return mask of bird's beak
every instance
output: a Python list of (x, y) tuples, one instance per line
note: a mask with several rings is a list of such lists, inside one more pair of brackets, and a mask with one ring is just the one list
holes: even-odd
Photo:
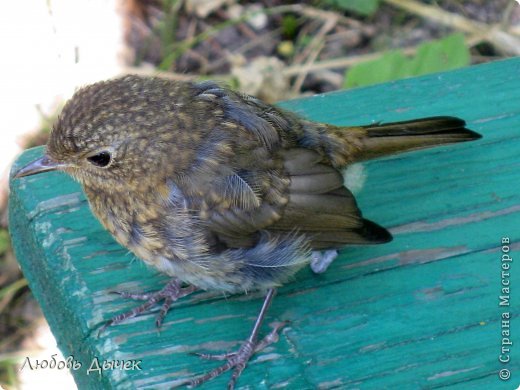
[(44, 156), (28, 164), (19, 170), (15, 173), (14, 178), (18, 178), (22, 177), (36, 174), (44, 172), (57, 170), (66, 166), (66, 164), (60, 163), (54, 160), (45, 154)]

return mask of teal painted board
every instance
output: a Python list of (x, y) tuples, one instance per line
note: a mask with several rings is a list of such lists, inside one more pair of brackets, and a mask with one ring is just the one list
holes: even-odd
[[(262, 329), (264, 334), (275, 321), (290, 321), (281, 333), (280, 341), (257, 354), (239, 379), (238, 387), (251, 389), (410, 388), (516, 388), (520, 382), (520, 349), (514, 343), (508, 364), (500, 363), (502, 313), (510, 313), (511, 340), (519, 344), (520, 268), (513, 260), (507, 279), (511, 286), (510, 306), (500, 306), (502, 237), (510, 238), (509, 253), (514, 259), (520, 251), (520, 58), (423, 77), (281, 103), (281, 105), (314, 120), (344, 125), (395, 121), (435, 115), (454, 115), (466, 119), (468, 127), (484, 135), (483, 140), (410, 153), (364, 163), (356, 170), (360, 187), (355, 191), (364, 216), (389, 228), (395, 237), (391, 244), (346, 248), (325, 274), (315, 275), (306, 269), (278, 292)], [(138, 304), (108, 293), (113, 290), (149, 291), (158, 289), (167, 281), (119, 246), (92, 216), (80, 187), (63, 173), (47, 173), (11, 182), (10, 230), (18, 260), (65, 356), (71, 355), (84, 366), (73, 373), (80, 388), (168, 388), (217, 366), (216, 362), (203, 361), (187, 352), (221, 352), (235, 348), (247, 337), (262, 302), (258, 294), (223, 297), (220, 293), (201, 292), (177, 302), (166, 318), (160, 333), (154, 327), (155, 312), (110, 328), (98, 336), (98, 330), (107, 319)], [(87, 375), (88, 367), (95, 356), (102, 360), (139, 359), (141, 370), (112, 370)], [(42, 148), (26, 151), (15, 163), (13, 170), (42, 154)], [(202, 386), (207, 389), (221, 389), (227, 384), (228, 373)], [(512, 372), (508, 382), (498, 379), (501, 368)]]

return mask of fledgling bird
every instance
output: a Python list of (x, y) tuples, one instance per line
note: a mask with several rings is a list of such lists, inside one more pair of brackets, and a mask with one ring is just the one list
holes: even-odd
[[(198, 385), (230, 369), (234, 370), (229, 385), (231, 389), (253, 353), (274, 340), (277, 329), (259, 342), (258, 331), (277, 287), (288, 280), (296, 271), (313, 260), (318, 270), (322, 260), (328, 264), (335, 256), (336, 250), (350, 244), (374, 244), (391, 241), (388, 230), (362, 217), (352, 193), (344, 186), (341, 170), (353, 163), (404, 151), (478, 139), (480, 135), (466, 128), (463, 120), (452, 117), (432, 117), (412, 121), (352, 127), (345, 127), (313, 122), (249, 96), (238, 93), (212, 82), (184, 82), (132, 75), (91, 85), (79, 90), (65, 106), (50, 135), (45, 155), (17, 172), (16, 178), (52, 170), (63, 170), (81, 183), (93, 212), (115, 239), (145, 262), (173, 278), (160, 292), (147, 295), (148, 301), (131, 312), (114, 317), (108, 324), (114, 324), (148, 309), (160, 301), (164, 301), (157, 323), (159, 325), (172, 302), (198, 289), (238, 293), (253, 290), (266, 291), (266, 298), (250, 336), (236, 353), (200, 356), (227, 361), (223, 365), (189, 383)], [(141, 298), (138, 294), (123, 293), (128, 298)]]

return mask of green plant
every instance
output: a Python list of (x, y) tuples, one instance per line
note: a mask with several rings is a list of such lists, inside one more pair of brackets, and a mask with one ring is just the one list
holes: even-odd
[(298, 19), (295, 15), (291, 14), (290, 14), (283, 16), (281, 24), (282, 34), (286, 39), (293, 39), (297, 33), (300, 23)]
[(322, 3), (326, 5), (329, 5), (343, 11), (353, 12), (365, 16), (369, 16), (375, 13), (379, 6), (379, 0), (323, 0)]
[(408, 57), (400, 50), (395, 50), (387, 52), (377, 59), (358, 64), (347, 70), (344, 85), (345, 88), (349, 88), (369, 85), (409, 77), (416, 76), (453, 69), (469, 65), (470, 59), (470, 53), (462, 34), (453, 34), (440, 40), (427, 42), (420, 45), (413, 57)]
[(0, 256), (2, 256), (8, 249), (10, 245), (10, 240), (8, 232), (6, 229), (0, 229)]

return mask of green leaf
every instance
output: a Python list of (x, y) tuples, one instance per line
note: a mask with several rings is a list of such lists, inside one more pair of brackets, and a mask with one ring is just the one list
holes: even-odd
[(378, 8), (379, 4), (379, 0), (324, 0), (324, 3), (332, 6), (344, 11), (349, 11), (357, 13), (361, 15), (368, 16), (372, 15)]
[(8, 232), (6, 229), (0, 229), (0, 256), (4, 254), (8, 249), (10, 245), (10, 240)]
[(469, 65), (470, 59), (470, 55), (469, 50), (466, 45), (462, 34), (453, 34), (443, 39), (424, 43), (419, 46), (415, 56), (410, 58), (404, 55), (402, 51), (396, 50), (385, 53), (380, 58), (355, 65), (347, 71), (344, 84), (345, 88), (364, 86), (410, 77), (449, 70)]
[(287, 38), (293, 38), (296, 34), (298, 30), (299, 24), (299, 22), (297, 18), (293, 15), (290, 14), (283, 17), (281, 25), (282, 31), (282, 35)]

